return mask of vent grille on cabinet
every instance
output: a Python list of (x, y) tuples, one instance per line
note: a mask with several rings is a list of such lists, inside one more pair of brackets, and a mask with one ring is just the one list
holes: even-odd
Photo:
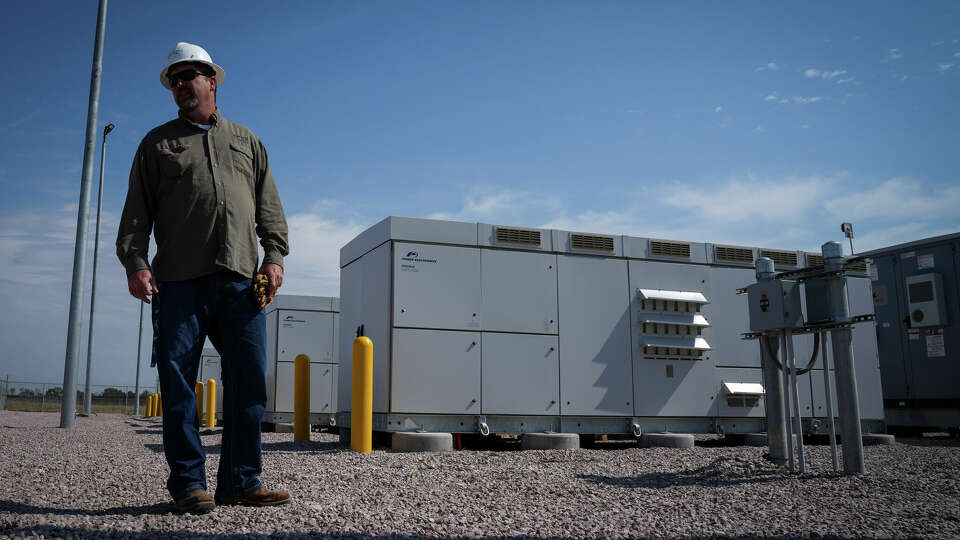
[(597, 235), (577, 234), (571, 234), (571, 244), (573, 248), (582, 249), (604, 251), (614, 251), (614, 237)]
[(753, 249), (749, 248), (726, 246), (719, 246), (715, 246), (715, 253), (717, 260), (732, 262), (741, 262), (754, 263), (754, 256)]
[(823, 260), (822, 255), (813, 253), (807, 253), (807, 266), (819, 266), (823, 265)]
[(687, 243), (682, 243), (650, 240), (650, 255), (679, 257), (690, 258), (690, 245)]
[(496, 242), (541, 246), (541, 232), (537, 230), (522, 229), (516, 228), (496, 227)]
[(797, 266), (798, 262), (797, 252), (782, 251), (767, 249), (761, 249), (761, 256), (770, 258), (774, 261), (775, 265), (792, 266)]

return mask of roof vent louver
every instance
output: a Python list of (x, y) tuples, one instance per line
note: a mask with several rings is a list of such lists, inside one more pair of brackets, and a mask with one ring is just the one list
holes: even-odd
[(807, 266), (818, 266), (823, 265), (823, 260), (822, 255), (813, 253), (807, 253)]
[(754, 254), (753, 249), (747, 248), (728, 246), (723, 246), (717, 245), (715, 248), (715, 253), (717, 260), (732, 262), (739, 262), (754, 263)]
[(859, 261), (857, 262), (851, 263), (846, 266), (846, 269), (854, 272), (867, 273), (867, 261)]
[(797, 266), (798, 264), (797, 252), (784, 251), (767, 249), (761, 249), (761, 256), (772, 259), (777, 266)]
[(571, 244), (574, 249), (581, 249), (603, 251), (614, 251), (614, 241), (613, 237), (609, 236), (582, 234), (573, 233), (571, 236)]
[(496, 242), (538, 246), (541, 246), (541, 232), (537, 230), (513, 228), (501, 227), (496, 227)]
[(671, 242), (651, 240), (650, 243), (650, 254), (658, 256), (680, 257), (689, 258), (690, 256), (690, 245), (686, 243)]

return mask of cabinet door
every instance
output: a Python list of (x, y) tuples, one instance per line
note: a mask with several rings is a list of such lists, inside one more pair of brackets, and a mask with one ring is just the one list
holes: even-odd
[(479, 332), (446, 331), (413, 329), (394, 329), (391, 392), (391, 413), (445, 414), (480, 414), (480, 370), (481, 348)]
[(557, 334), (557, 284), (556, 255), (550, 254), (484, 249), (481, 253), (483, 320), (483, 329), (488, 331)]
[(335, 366), (332, 364), (320, 363), (311, 363), (310, 368), (310, 413), (330, 413), (335, 412), (336, 408), (333, 399), (333, 386), (335, 379)]
[(479, 249), (473, 248), (403, 243), (397, 242), (394, 248), (394, 327), (406, 327), (462, 330), (481, 330), (481, 307), (480, 254)]
[(559, 414), (559, 369), (558, 338), (554, 336), (519, 334), (484, 333), (482, 337), (482, 413), (487, 414), (549, 415)]
[(333, 355), (334, 349), (334, 313), (296, 310), (278, 310), (278, 361), (293, 362), (299, 354), (305, 354), (309, 356), (311, 362), (318, 362), (331, 363), (337, 361)]
[(629, 300), (627, 265), (625, 260), (567, 255), (558, 255), (558, 299), (560, 318), (559, 331), (561, 412), (565, 415), (598, 415), (627, 416), (633, 414), (632, 370), (630, 345)]

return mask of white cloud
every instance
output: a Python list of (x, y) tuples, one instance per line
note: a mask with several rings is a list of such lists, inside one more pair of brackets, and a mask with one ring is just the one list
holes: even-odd
[(783, 98), (779, 100), (780, 105), (781, 104), (789, 104), (790, 102), (790, 100), (786, 98)]
[(884, 58), (887, 60), (899, 60), (905, 55), (897, 48), (893, 48), (888, 50), (887, 56)]
[(776, 93), (772, 93), (767, 95), (764, 99), (765, 102), (775, 101), (777, 99), (777, 95)]
[(845, 84), (851, 82), (856, 78), (852, 77), (848, 77), (850, 78), (838, 79), (837, 82), (836, 80), (837, 84)]
[(291, 252), (284, 262), (285, 271), (283, 293), (328, 296), (339, 296), (339, 250), (373, 223), (362, 223), (356, 218), (345, 218), (327, 210), (333, 207), (341, 207), (342, 203), (335, 201), (320, 201), (311, 212), (301, 213), (288, 216), (289, 237)]
[(938, 64), (938, 71), (941, 73), (945, 72), (952, 68), (955, 65), (952, 63), (942, 63)]
[(826, 205), (827, 210), (836, 216), (849, 220), (874, 218), (888, 220), (904, 218), (913, 220), (920, 216), (927, 218), (944, 217), (955, 214), (957, 208), (960, 208), (960, 186), (938, 187), (931, 188), (906, 178), (895, 178), (887, 180), (873, 188), (843, 196), (831, 198)]
[(679, 187), (670, 186), (659, 191), (659, 200), (673, 207), (695, 213), (709, 222), (718, 223), (739, 222), (757, 218), (770, 221), (797, 220), (820, 199), (828, 184), (826, 179), (816, 177), (796, 179), (760, 179), (751, 177), (746, 179), (735, 179), (711, 186)]
[(952, 56), (956, 57), (960, 57), (960, 52), (957, 52)]
[(762, 65), (755, 69), (755, 72), (759, 72), (769, 70), (776, 70), (778, 69), (778, 65), (774, 62), (770, 62), (763, 65)]
[(806, 97), (799, 96), (795, 96), (793, 99), (794, 103), (801, 104), (805, 104), (821, 102), (824, 98), (822, 96)]
[(714, 112), (717, 113), (719, 113), (723, 111), (723, 107), (721, 106), (717, 106), (714, 108)]
[[(825, 71), (811, 68), (804, 71), (804, 76), (807, 78), (819, 78), (830, 81), (847, 74), (847, 70), (843, 69), (837, 69), (830, 71)], [(844, 79), (843, 82), (848, 82), (854, 79), (851, 76), (850, 78)]]

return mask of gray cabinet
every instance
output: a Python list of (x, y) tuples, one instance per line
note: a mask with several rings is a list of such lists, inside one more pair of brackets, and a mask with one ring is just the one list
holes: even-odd
[(481, 255), (483, 329), (489, 331), (557, 334), (557, 259), (555, 254), (483, 249)]
[(307, 354), (312, 362), (332, 363), (336, 361), (334, 316), (332, 312), (279, 310), (277, 325), (278, 344), (277, 359), (282, 362), (293, 362), (299, 354)]
[(489, 414), (556, 415), (560, 412), (559, 399), (559, 365), (558, 338), (554, 336), (519, 334), (483, 333), (482, 338), (482, 413)]
[(566, 255), (558, 255), (558, 298), (561, 317), (559, 327), (561, 412), (565, 415), (596, 415), (619, 416), (633, 414), (632, 369), (630, 355), (629, 293), (627, 275), (627, 261), (620, 259)]
[(429, 414), (480, 414), (481, 346), (479, 332), (408, 329), (395, 329), (393, 335), (391, 411), (402, 413), (409, 412)]
[(441, 329), (481, 330), (481, 299), (480, 254), (478, 249), (472, 248), (397, 242), (394, 247), (394, 326)]

